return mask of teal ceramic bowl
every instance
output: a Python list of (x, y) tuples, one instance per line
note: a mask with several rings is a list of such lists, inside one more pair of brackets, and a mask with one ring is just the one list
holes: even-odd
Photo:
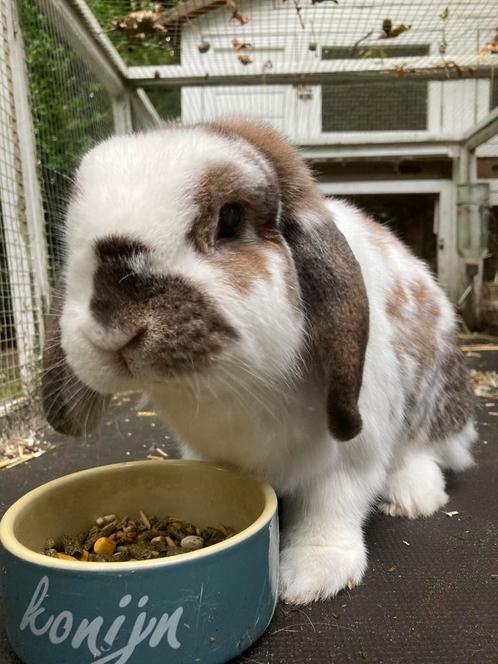
[[(3, 602), (8, 637), (15, 652), (25, 664), (157, 664), (220, 663), (229, 661), (245, 650), (263, 633), (272, 618), (277, 598), (278, 562), (277, 498), (272, 488), (240, 473), (201, 462), (173, 460), (136, 462), (100, 467), (65, 476), (37, 488), (18, 500), (6, 513), (0, 525)], [(114, 563), (90, 563), (54, 559), (39, 553), (48, 537), (64, 533), (76, 534), (87, 528), (97, 516), (108, 513), (136, 515), (140, 509), (152, 515), (173, 515), (202, 527), (220, 524), (231, 525), (238, 533), (224, 542), (179, 556), (149, 561)]]

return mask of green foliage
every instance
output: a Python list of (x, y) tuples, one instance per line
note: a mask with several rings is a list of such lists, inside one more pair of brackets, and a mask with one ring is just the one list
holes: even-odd
[(58, 35), (45, 17), (37, 8), (33, 0), (22, 0), (21, 11), (34, 129), (36, 138), (45, 216), (51, 275), (56, 275), (62, 261), (61, 236), (62, 218), (69, 192), (72, 174), (83, 154), (97, 142), (112, 134), (113, 130), (112, 102), (109, 96), (79, 58)]
[(55, 35), (45, 16), (39, 12), (33, 0), (22, 0), (22, 20), (35, 129), (41, 164), (47, 169), (67, 173), (72, 170), (80, 158), (94, 143), (112, 133), (113, 123), (111, 99), (69, 47)]
[(176, 88), (160, 89), (151, 89), (147, 91), (148, 96), (162, 119), (167, 120), (177, 120), (181, 118), (181, 88), (175, 87)]
[(182, 0), (172, 0), (168, 2), (150, 2), (146, 0), (87, 0), (88, 4), (105, 32), (127, 64), (141, 66), (179, 64), (179, 43), (174, 43), (176, 36), (170, 35), (165, 37), (158, 35), (149, 36), (145, 41), (137, 43), (130, 42), (124, 34), (114, 27), (113, 23), (114, 19), (124, 19), (132, 12), (139, 10), (150, 10), (158, 5), (166, 9), (171, 8)]

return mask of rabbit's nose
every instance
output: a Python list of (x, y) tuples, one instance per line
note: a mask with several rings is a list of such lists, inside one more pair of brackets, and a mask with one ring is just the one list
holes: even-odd
[(95, 347), (101, 350), (111, 352), (118, 352), (127, 346), (137, 337), (142, 334), (143, 330), (138, 328), (122, 329), (117, 328), (107, 329), (97, 324), (92, 321), (88, 321), (81, 326), (81, 332)]

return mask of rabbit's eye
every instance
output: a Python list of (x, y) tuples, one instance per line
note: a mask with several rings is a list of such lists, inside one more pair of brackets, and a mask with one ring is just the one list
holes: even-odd
[(220, 208), (218, 226), (218, 237), (223, 239), (226, 238), (232, 238), (236, 236), (242, 224), (242, 207), (238, 204), (227, 204)]

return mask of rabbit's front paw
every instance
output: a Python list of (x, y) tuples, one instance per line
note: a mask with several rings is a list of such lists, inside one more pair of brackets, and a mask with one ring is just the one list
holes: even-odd
[(367, 567), (367, 559), (365, 547), (362, 542), (342, 548), (338, 546), (293, 546), (286, 548), (281, 552), (280, 561), (280, 597), (285, 603), (301, 605), (330, 598), (346, 587), (352, 588), (360, 583)]
[(445, 482), (443, 474), (439, 466), (431, 456), (421, 453), (409, 455), (403, 464), (388, 477), (384, 493), (384, 500), (379, 507), (386, 515), (406, 517), (411, 519), (430, 516), (446, 504), (449, 498), (445, 490)]

